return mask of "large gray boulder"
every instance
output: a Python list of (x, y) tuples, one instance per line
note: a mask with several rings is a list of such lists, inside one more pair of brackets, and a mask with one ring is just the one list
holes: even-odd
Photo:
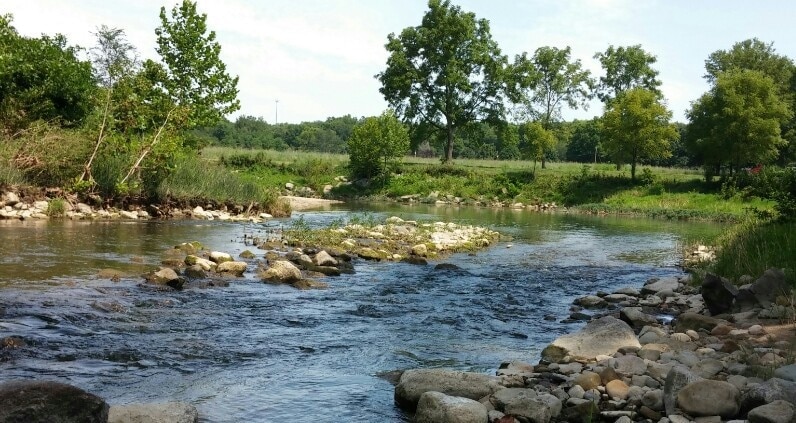
[(611, 316), (606, 316), (590, 322), (578, 332), (561, 336), (554, 341), (542, 351), (542, 359), (551, 362), (557, 362), (566, 355), (576, 358), (583, 359), (593, 359), (600, 355), (611, 355), (617, 352), (621, 347), (633, 347), (640, 348), (641, 346), (632, 328), (626, 323)]
[(658, 324), (657, 320), (654, 316), (644, 313), (641, 307), (625, 307), (620, 312), (620, 319), (627, 323), (636, 330), (640, 330), (645, 326)]
[(778, 378), (787, 380), (792, 382), (796, 381), (796, 364), (791, 364), (777, 368), (774, 372), (774, 376)]
[(662, 278), (655, 278), (648, 280), (645, 284), (641, 289), (641, 295), (656, 294), (662, 291), (666, 290), (675, 291), (678, 289), (679, 283), (678, 279), (675, 277), (666, 277)]
[(691, 383), (681, 389), (677, 396), (677, 404), (683, 411), (693, 416), (720, 416), (726, 419), (736, 416), (740, 409), (740, 392), (738, 388), (730, 383), (716, 380), (701, 380)]
[(486, 423), (488, 418), (488, 412), (485, 406), (481, 403), (471, 399), (446, 395), (439, 392), (430, 391), (422, 394), (417, 405), (417, 409), (414, 420), (415, 423)]
[(734, 301), (738, 294), (738, 290), (730, 281), (725, 278), (720, 277), (711, 273), (707, 273), (704, 280), (700, 291), (706, 306), (712, 315), (718, 315), (732, 310)]
[(757, 407), (749, 412), (747, 418), (750, 423), (790, 423), (794, 421), (794, 417), (796, 417), (796, 410), (793, 404), (783, 400), (776, 400), (771, 403)]
[(404, 372), (395, 388), (394, 395), (395, 402), (404, 409), (412, 410), (416, 408), (421, 395), (426, 392), (433, 391), (443, 393), (447, 395), (478, 400), (491, 394), (502, 388), (497, 377), (479, 373), (456, 371), (441, 369), (412, 369)]
[(244, 274), (247, 269), (247, 263), (238, 261), (226, 261), (219, 264), (215, 270), (219, 273), (225, 273), (240, 277)]
[(193, 405), (181, 402), (171, 402), (167, 403), (137, 404), (111, 406), (108, 417), (108, 423), (194, 423), (198, 422), (198, 411)]
[(529, 421), (537, 423), (546, 423), (561, 413), (562, 407), (561, 401), (556, 397), (550, 394), (540, 393), (532, 389), (518, 388), (507, 388), (498, 391), (490, 397), (490, 402), (498, 411)]
[(796, 405), (796, 383), (775, 377), (761, 383), (753, 385), (744, 391), (741, 400), (741, 410), (747, 412), (757, 407), (779, 400), (784, 400), (792, 404)]
[(290, 262), (286, 260), (277, 260), (270, 264), (269, 268), (261, 274), (261, 279), (271, 282), (284, 283), (290, 283), (295, 282), (301, 279), (301, 273), (300, 269)]
[(752, 292), (760, 305), (764, 307), (768, 307), (772, 305), (778, 296), (790, 294), (791, 288), (787, 281), (784, 273), (781, 269), (771, 268), (764, 272), (764, 274), (753, 283), (751, 287)]
[(105, 423), (108, 418), (108, 404), (101, 398), (71, 385), (50, 381), (12, 381), (0, 384), (0, 422), (48, 423)]
[(320, 266), (337, 266), (338, 263), (336, 259), (332, 257), (329, 253), (324, 250), (319, 251), (313, 259), (315, 265)]

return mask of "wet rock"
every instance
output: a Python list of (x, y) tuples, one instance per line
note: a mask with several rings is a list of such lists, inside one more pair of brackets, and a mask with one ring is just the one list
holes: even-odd
[(641, 348), (632, 328), (624, 322), (611, 316), (607, 316), (590, 322), (577, 333), (564, 335), (558, 338), (541, 352), (543, 359), (550, 362), (559, 362), (565, 355), (586, 359), (593, 359), (600, 355), (613, 355), (620, 347), (633, 346)]
[(416, 423), (483, 423), (487, 421), (488, 415), (486, 407), (479, 402), (471, 399), (446, 395), (439, 392), (430, 391), (422, 394), (417, 405), (417, 410), (413, 421)]
[(768, 404), (755, 408), (748, 413), (748, 419), (749, 423), (789, 423), (794, 421), (794, 417), (796, 417), (796, 410), (793, 404), (783, 400), (777, 400)]
[(218, 266), (215, 262), (193, 255), (186, 256), (184, 261), (187, 266), (199, 265), (203, 270), (208, 271), (214, 270)]
[(738, 289), (728, 280), (711, 273), (707, 273), (700, 291), (706, 306), (713, 316), (727, 312), (732, 310), (733, 304), (738, 293)]
[(386, 258), (386, 256), (381, 252), (369, 247), (365, 247), (357, 251), (357, 255), (361, 258), (368, 260), (378, 261)]
[(770, 268), (759, 278), (751, 285), (751, 290), (759, 304), (764, 307), (768, 307), (772, 305), (778, 296), (784, 295), (786, 296), (790, 294), (791, 288), (786, 280), (784, 272), (780, 269), (774, 268)]
[(700, 380), (691, 383), (681, 389), (677, 396), (677, 405), (685, 412), (694, 416), (720, 416), (724, 418), (730, 418), (735, 416), (739, 413), (740, 391), (735, 386), (727, 382), (712, 380)]
[(635, 329), (640, 329), (648, 325), (657, 325), (657, 319), (653, 316), (644, 313), (640, 307), (625, 307), (620, 312), (620, 319), (631, 325)]
[(440, 392), (448, 395), (478, 400), (491, 394), (502, 388), (499, 383), (499, 378), (478, 373), (455, 371), (440, 369), (414, 369), (405, 371), (395, 389), (394, 396), (395, 402), (402, 408), (411, 410), (415, 409), (422, 393), (433, 391)]
[(192, 405), (187, 403), (177, 402), (172, 402), (168, 403), (139, 404), (119, 405), (111, 406), (108, 415), (108, 423), (194, 423), (198, 422), (198, 410)]
[(0, 338), (0, 349), (12, 349), (21, 348), (27, 346), (27, 344), (21, 337), (15, 336), (7, 336), (9, 337)]
[(337, 266), (338, 263), (336, 259), (331, 256), (328, 252), (322, 250), (317, 253), (313, 259), (314, 264), (318, 266), (328, 266), (332, 267)]
[(440, 263), (436, 265), (435, 264), (434, 270), (451, 271), (455, 271), (460, 270), (462, 269), (458, 266), (454, 264), (450, 263)]
[(179, 279), (179, 276), (175, 270), (167, 267), (163, 268), (144, 276), (148, 283), (159, 285), (166, 285)]
[(411, 255), (410, 256), (402, 258), (401, 261), (407, 263), (415, 265), (426, 265), (429, 263), (428, 262), (425, 258), (417, 256)]
[(49, 381), (11, 381), (0, 384), (0, 422), (51, 423), (105, 423), (108, 418), (109, 405), (101, 398), (71, 385)]
[(322, 266), (312, 265), (307, 267), (307, 270), (320, 273), (325, 276), (341, 276), (341, 271), (339, 268), (331, 266)]
[(256, 255), (252, 252), (249, 250), (245, 250), (239, 254), (239, 256), (240, 258), (249, 260), (257, 258), (256, 257)]
[(210, 261), (215, 262), (213, 263), (220, 264), (226, 262), (233, 261), (233, 259), (231, 255), (227, 253), (216, 251), (214, 251), (209, 254), (209, 257)]
[(290, 283), (298, 281), (301, 279), (301, 271), (291, 262), (284, 260), (278, 260), (274, 262), (260, 275), (263, 280), (271, 282), (282, 283)]
[(207, 277), (207, 274), (203, 267), (197, 264), (190, 266), (185, 269), (184, 273), (187, 278), (194, 279), (203, 279)]
[(594, 308), (603, 307), (607, 304), (605, 300), (601, 297), (593, 295), (589, 295), (579, 298), (574, 301), (574, 304), (584, 307), (589, 308)]
[(239, 277), (243, 276), (247, 268), (247, 263), (243, 262), (233, 261), (226, 261), (219, 264), (215, 270), (219, 273), (225, 273), (233, 275)]
[(314, 280), (310, 279), (301, 279), (291, 283), (292, 286), (298, 289), (304, 290), (315, 289), (324, 289), (328, 288), (328, 284), (324, 282)]

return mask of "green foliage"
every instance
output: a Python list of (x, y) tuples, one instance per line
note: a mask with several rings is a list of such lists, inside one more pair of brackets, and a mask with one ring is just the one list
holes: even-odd
[(567, 143), (567, 149), (565, 155), (566, 160), (577, 162), (594, 162), (601, 161), (605, 159), (604, 153), (600, 146), (600, 133), (598, 119), (596, 118), (591, 120), (576, 120), (570, 123), (571, 129), (571, 134)]
[(426, 125), (445, 135), (445, 161), (453, 160), (454, 137), (455, 131), (475, 121), (500, 118), (503, 114), (504, 81), (507, 58), (501, 54), (497, 44), (492, 38), (488, 21), (476, 18), (473, 13), (464, 12), (448, 0), (429, 0), (429, 9), (424, 16), (420, 26), (405, 28), (399, 35), (389, 34), (386, 46), (389, 55), (386, 69), (376, 76), (382, 84), (380, 91), (393, 109), (406, 121)]
[(600, 78), (597, 88), (597, 96), (602, 102), (607, 104), (617, 98), (621, 93), (633, 88), (641, 87), (660, 95), (659, 87), (662, 83), (657, 79), (659, 72), (651, 67), (658, 59), (644, 50), (640, 44), (626, 47), (617, 47), (611, 46), (604, 52), (599, 52), (595, 54), (594, 58), (599, 60), (606, 74)]
[(528, 122), (522, 126), (524, 137), (526, 141), (523, 153), (524, 158), (533, 160), (535, 170), (536, 162), (543, 159), (547, 151), (551, 150), (555, 144), (556, 139), (552, 132), (545, 129), (539, 121)]
[(785, 143), (781, 136), (780, 125), (791, 118), (792, 114), (787, 105), (779, 97), (772, 79), (757, 71), (749, 70), (732, 70), (719, 75), (712, 89), (693, 104), (688, 113), (690, 123), (688, 129), (689, 149), (701, 156), (707, 166), (729, 166), (730, 173), (750, 164), (763, 163), (770, 163), (776, 158), (779, 146)]
[(226, 71), (226, 66), (220, 59), (220, 47), (214, 31), (208, 32), (206, 21), (207, 15), (198, 13), (195, 2), (183, 0), (181, 4), (171, 9), (171, 20), (167, 15), (165, 6), (161, 8), (160, 15), (161, 26), (156, 29), (157, 41), (157, 51), (165, 66), (160, 82), (175, 104), (189, 109), (188, 118), (186, 124), (188, 128), (213, 125), (225, 115), (240, 109), (237, 86), (238, 77), (231, 77)]
[(669, 157), (671, 142), (679, 137), (679, 133), (673, 125), (669, 123), (672, 113), (658, 100), (658, 96), (655, 92), (642, 88), (633, 88), (623, 93), (609, 105), (600, 122), (602, 137), (602, 145), (616, 164), (631, 163), (631, 179), (635, 180), (636, 164), (642, 160)]
[(348, 143), (348, 149), (350, 157), (350, 167), (352, 174), (356, 177), (370, 178), (377, 176), (386, 176), (395, 168), (400, 158), (409, 151), (409, 135), (407, 130), (395, 116), (392, 111), (386, 111), (381, 116), (369, 118), (355, 127)]
[(51, 217), (63, 217), (66, 212), (66, 201), (61, 198), (56, 198), (49, 201), (47, 209), (46, 214)]
[(734, 44), (730, 50), (718, 50), (710, 54), (705, 63), (706, 73), (705, 77), (710, 83), (715, 83), (721, 74), (731, 71), (748, 70), (758, 71), (772, 79), (780, 92), (784, 94), (791, 91), (791, 80), (795, 70), (793, 61), (788, 57), (777, 54), (772, 42), (767, 44), (756, 38), (752, 38)]
[(38, 38), (22, 37), (11, 24), (12, 19), (11, 15), (0, 15), (0, 131), (10, 135), (15, 133), (37, 120), (59, 120), (67, 126), (76, 126), (86, 117), (93, 107), (93, 97), (95, 86), (90, 63), (79, 59), (79, 49), (68, 45), (66, 38), (61, 35), (51, 37), (44, 35)]

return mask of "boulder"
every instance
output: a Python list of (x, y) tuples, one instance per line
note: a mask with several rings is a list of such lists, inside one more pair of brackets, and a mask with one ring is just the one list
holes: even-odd
[(261, 279), (271, 282), (284, 283), (290, 283), (298, 281), (301, 279), (301, 271), (291, 262), (284, 260), (278, 260), (270, 264), (270, 267), (261, 274)]
[(594, 295), (586, 295), (588, 296), (581, 297), (575, 300), (573, 304), (583, 307), (590, 308), (605, 307), (607, 303), (604, 299), (598, 296)]
[(160, 268), (160, 269), (145, 276), (145, 279), (150, 283), (160, 285), (166, 285), (170, 283), (179, 279), (179, 276), (175, 270), (167, 267)]
[(710, 332), (717, 326), (722, 323), (727, 323), (725, 321), (712, 317), (690, 312), (679, 314), (675, 323), (675, 329), (679, 332), (685, 332), (689, 330), (699, 331), (700, 329), (704, 329)]
[(209, 260), (193, 255), (189, 255), (184, 259), (186, 266), (192, 266), (196, 265), (200, 266), (203, 270), (208, 271), (214, 270), (217, 264)]
[(775, 377), (761, 383), (750, 385), (743, 393), (741, 400), (741, 410), (745, 412), (749, 411), (757, 407), (779, 400), (784, 400), (792, 404), (796, 404), (796, 383)]
[(752, 283), (751, 290), (760, 305), (764, 307), (768, 307), (772, 305), (778, 296), (790, 294), (791, 290), (790, 286), (786, 280), (784, 272), (780, 269), (774, 268), (770, 268), (764, 272), (762, 276)]
[(796, 364), (792, 364), (784, 366), (777, 368), (774, 372), (774, 376), (778, 378), (793, 382), (796, 382)]
[(663, 398), (665, 410), (667, 415), (673, 415), (676, 410), (677, 398), (680, 391), (686, 386), (693, 382), (700, 380), (700, 378), (692, 373), (688, 368), (679, 365), (671, 368), (671, 369), (666, 376), (664, 384), (664, 398)]
[(210, 253), (209, 257), (210, 261), (215, 262), (213, 263), (219, 264), (224, 262), (233, 261), (233, 259), (231, 255), (227, 253), (216, 251), (214, 251)]
[(334, 258), (327, 252), (325, 250), (321, 250), (314, 256), (313, 261), (315, 265), (320, 266), (328, 266), (333, 267), (338, 265), (338, 261)]
[(486, 423), (488, 416), (487, 408), (481, 403), (471, 399), (446, 395), (439, 392), (430, 391), (422, 394), (418, 402), (415, 417), (413, 421), (416, 423)]
[(641, 295), (657, 294), (659, 292), (666, 290), (677, 291), (679, 284), (679, 280), (675, 277), (666, 277), (662, 278), (655, 278), (648, 280), (645, 284), (641, 289)]
[(418, 245), (414, 245), (411, 249), (411, 253), (418, 256), (423, 257), (427, 256), (428, 252), (428, 247), (424, 244), (416, 244)]
[(768, 404), (757, 407), (750, 411), (747, 418), (750, 423), (790, 423), (794, 421), (796, 416), (796, 411), (793, 404), (783, 400), (777, 400)]
[(479, 373), (456, 371), (441, 369), (413, 369), (404, 372), (395, 388), (394, 395), (395, 401), (400, 407), (411, 410), (415, 409), (422, 393), (434, 391), (448, 395), (478, 400), (491, 394), (502, 388), (499, 383), (500, 378)]
[(640, 307), (625, 307), (620, 312), (620, 319), (627, 323), (635, 329), (639, 330), (645, 326), (650, 325), (657, 325), (657, 320), (654, 316), (644, 313)]
[(540, 393), (532, 389), (520, 388), (507, 388), (495, 392), (490, 398), (490, 402), (497, 410), (509, 415), (518, 417), (522, 420), (540, 423), (545, 423), (549, 421), (560, 414), (562, 408), (562, 404), (560, 400), (550, 394), (546, 394)]
[(216, 269), (217, 273), (228, 273), (240, 277), (244, 274), (247, 269), (247, 263), (243, 262), (233, 261), (226, 261), (219, 264)]
[(381, 252), (368, 247), (364, 247), (357, 251), (357, 255), (361, 258), (368, 260), (373, 260), (378, 261), (386, 258), (386, 256)]
[(203, 279), (207, 277), (207, 274), (203, 267), (197, 264), (187, 267), (184, 272), (184, 273), (187, 278), (194, 279)]
[(101, 398), (71, 385), (50, 381), (11, 381), (0, 384), (0, 422), (51, 423), (105, 423), (108, 418), (109, 405)]
[(172, 402), (168, 403), (138, 404), (121, 405), (111, 406), (108, 417), (108, 423), (194, 423), (198, 422), (198, 410), (192, 405), (187, 403), (177, 402)]
[(647, 369), (647, 365), (643, 358), (632, 355), (624, 355), (615, 359), (615, 369), (618, 374), (628, 376), (644, 374)]
[(239, 258), (250, 260), (251, 260), (256, 258), (256, 255), (251, 251), (249, 250), (245, 250), (239, 254)]
[(607, 395), (612, 398), (616, 398), (620, 400), (625, 400), (628, 396), (629, 388), (627, 384), (621, 380), (617, 379), (610, 382), (605, 386)]
[(711, 273), (707, 273), (705, 277), (700, 291), (706, 306), (712, 315), (718, 315), (732, 310), (735, 299), (738, 294), (738, 290), (730, 281), (725, 278), (720, 277)]
[(496, 373), (499, 376), (530, 376), (534, 371), (534, 367), (530, 364), (525, 362), (519, 361), (512, 361), (510, 362), (505, 362), (501, 363)]
[(727, 382), (715, 380), (700, 380), (691, 383), (681, 389), (677, 396), (677, 404), (686, 413), (693, 416), (720, 416), (726, 419), (737, 415), (740, 408), (740, 392), (737, 387)]
[(586, 390), (594, 389), (601, 385), (601, 378), (599, 374), (589, 371), (585, 371), (574, 378), (574, 384), (579, 386)]
[(594, 359), (599, 355), (612, 355), (620, 348), (629, 346), (639, 348), (641, 347), (632, 328), (624, 322), (611, 316), (606, 316), (590, 322), (577, 333), (564, 335), (558, 338), (542, 351), (542, 359), (551, 362), (557, 362), (566, 355), (583, 359)]

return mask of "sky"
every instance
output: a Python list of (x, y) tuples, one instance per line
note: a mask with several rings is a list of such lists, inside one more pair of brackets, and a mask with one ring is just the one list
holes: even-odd
[[(222, 47), (221, 56), (231, 74), (239, 76), (241, 110), (229, 118), (245, 115), (263, 117), (268, 123), (314, 121), (347, 114), (357, 117), (378, 115), (388, 106), (379, 91), (380, 83), (373, 76), (385, 69), (387, 35), (420, 24), (427, 7), (427, 0), (197, 0), (199, 12), (206, 13), (208, 28), (215, 31)], [(675, 120), (683, 122), (690, 103), (710, 88), (704, 80), (704, 60), (714, 51), (730, 49), (734, 43), (753, 37), (773, 44), (778, 53), (796, 59), (796, 30), (791, 21), (796, 14), (796, 2), (771, 0), (565, 0), (453, 0), (454, 4), (489, 21), (493, 37), (510, 60), (524, 52), (531, 54), (540, 46), (571, 47), (573, 58), (578, 60), (597, 77), (603, 73), (593, 55), (609, 47), (639, 44), (656, 57), (662, 91)], [(159, 11), (164, 5), (169, 11), (178, 0), (2, 0), (0, 14), (12, 13), (16, 29), (25, 36), (64, 34), (71, 43), (90, 48), (95, 42), (92, 33), (101, 25), (123, 29), (141, 58), (157, 59), (154, 30), (159, 24)], [(602, 114), (602, 105), (595, 100), (587, 110), (564, 111), (565, 119), (586, 118)]]

